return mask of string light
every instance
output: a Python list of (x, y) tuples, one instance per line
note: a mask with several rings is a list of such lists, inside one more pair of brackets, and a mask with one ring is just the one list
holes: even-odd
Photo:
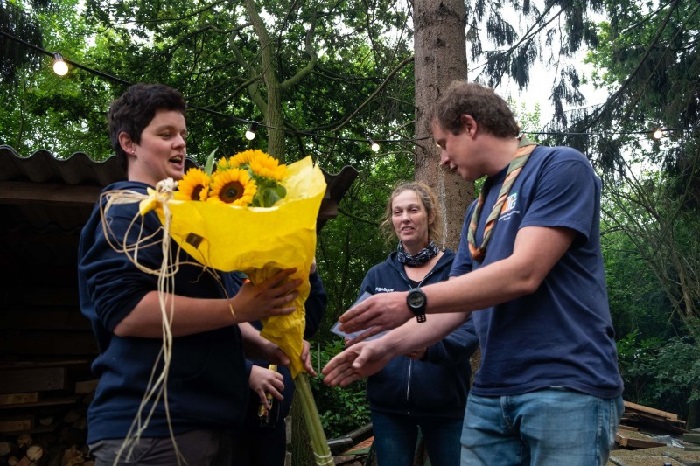
[(256, 131), (258, 126), (258, 122), (252, 122), (245, 134), (246, 139), (250, 141), (254, 140), (256, 136)]
[[(119, 83), (129, 87), (132, 83), (112, 75), (66, 59), (59, 52), (50, 52), (25, 41), (4, 30), (0, 29), (0, 36), (16, 42), (26, 47), (53, 58), (53, 71), (60, 76), (66, 75), (69, 70), (69, 65), (101, 77), (107, 80)], [(644, 134), (649, 135), (649, 129), (639, 131), (623, 131), (603, 134), (592, 132), (559, 132), (537, 131), (522, 131), (526, 134), (544, 136), (575, 136), (598, 137), (610, 137), (614, 135), (623, 135)], [(299, 135), (339, 141), (362, 142), (364, 139), (349, 138), (327, 135), (297, 129), (294, 133)], [(695, 132), (691, 128), (656, 128), (651, 135), (657, 140), (674, 133)], [(239, 123), (249, 123), (249, 120), (221, 113), (205, 107), (204, 108), (191, 105), (189, 108), (226, 118)], [(413, 138), (399, 139), (390, 139), (381, 141), (394, 144), (414, 144), (432, 138), (428, 135)], [(256, 130), (260, 124), (253, 121), (244, 136), (249, 140), (254, 140), (256, 136)], [(380, 144), (368, 136), (366, 140), (370, 145), (372, 151), (377, 152), (381, 149)]]
[(54, 72), (55, 73), (60, 76), (65, 76), (68, 72), (68, 66), (66, 62), (60, 53), (53, 53), (53, 63), (52, 67)]

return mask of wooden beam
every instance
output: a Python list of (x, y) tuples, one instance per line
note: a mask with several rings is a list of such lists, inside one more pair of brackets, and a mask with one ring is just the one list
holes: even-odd
[(20, 204), (39, 203), (53, 205), (93, 205), (98, 199), (101, 188), (96, 185), (78, 185), (39, 183), (16, 181), (0, 181), (0, 203), (7, 204)]
[(667, 412), (653, 408), (633, 403), (628, 401), (624, 401), (624, 405), (626, 409), (635, 410), (644, 413), (660, 416), (673, 421), (678, 420), (678, 415), (674, 413)]
[(64, 367), (41, 367), (39, 368), (31, 368), (12, 370), (8, 370), (0, 372), (3, 382), (0, 388), (0, 393), (32, 392), (36, 392), (67, 389), (67, 369)]

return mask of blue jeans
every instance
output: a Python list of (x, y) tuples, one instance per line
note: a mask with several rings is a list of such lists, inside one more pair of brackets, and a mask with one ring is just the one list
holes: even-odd
[(420, 428), (431, 466), (459, 466), (460, 446), (459, 441), (462, 430), (463, 421), (461, 417), (457, 419), (432, 416), (423, 416), (394, 414), (372, 411), (374, 439), (373, 443), (379, 466), (412, 466), (417, 444), (418, 430)]
[(556, 388), (552, 388), (514, 396), (486, 397), (469, 394), (462, 437), (462, 451), (461, 466), (506, 466), (523, 465), (546, 466), (604, 466), (607, 462), (624, 406), (622, 397), (607, 400), (584, 394)]

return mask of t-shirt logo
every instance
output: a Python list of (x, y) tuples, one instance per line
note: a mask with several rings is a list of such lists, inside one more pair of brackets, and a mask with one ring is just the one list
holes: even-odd
[(501, 212), (502, 215), (511, 212), (515, 207), (517, 200), (518, 194), (516, 191), (515, 193), (511, 193), (507, 198), (502, 207)]

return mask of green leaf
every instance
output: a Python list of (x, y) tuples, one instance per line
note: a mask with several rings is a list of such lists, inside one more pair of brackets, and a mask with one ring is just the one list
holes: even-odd
[(214, 162), (214, 156), (218, 149), (219, 148), (215, 148), (209, 155), (206, 160), (205, 169), (205, 173), (206, 171), (207, 175), (211, 176), (213, 172)]

